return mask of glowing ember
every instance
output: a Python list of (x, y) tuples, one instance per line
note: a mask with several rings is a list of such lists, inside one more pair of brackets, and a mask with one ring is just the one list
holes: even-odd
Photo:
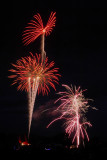
[(41, 91), (43, 95), (47, 94), (48, 96), (48, 92), (50, 92), (49, 86), (50, 86), (56, 90), (54, 83), (57, 83), (58, 85), (58, 76), (60, 76), (58, 73), (58, 68), (54, 68), (54, 62), (48, 63), (48, 58), (46, 57), (45, 61), (41, 61), (41, 55), (36, 54), (35, 57), (31, 52), (30, 54), (32, 55), (17, 60), (16, 64), (12, 64), (12, 66), (15, 68), (8, 71), (10, 71), (14, 74), (8, 77), (10, 78), (14, 78), (13, 84), (11, 85), (18, 83), (18, 90), (24, 90), (28, 92), (29, 108), (29, 133), (30, 131), (31, 123), (33, 110), (36, 96), (37, 92), (40, 93)]
[[(64, 124), (66, 133), (67, 133), (70, 137), (73, 132), (74, 136), (72, 142), (73, 144), (76, 139), (76, 143), (77, 149), (80, 144), (80, 138), (81, 136), (83, 140), (86, 135), (88, 142), (89, 140), (89, 138), (86, 129), (86, 125), (91, 126), (90, 122), (86, 122), (86, 118), (84, 118), (84, 116), (90, 106), (88, 104), (88, 99), (85, 99), (83, 93), (85, 90), (81, 91), (79, 86), (76, 90), (76, 86), (73, 90), (73, 88), (72, 86), (70, 87), (66, 85), (62, 85), (66, 88), (67, 91), (63, 92), (59, 92), (59, 96), (60, 94), (61, 96), (55, 103), (59, 101), (61, 101), (61, 103), (59, 107), (55, 110), (61, 112), (61, 116), (60, 116), (52, 121), (47, 127), (48, 128), (51, 124), (60, 119), (65, 119), (66, 122)], [(93, 109), (95, 109), (94, 107)], [(80, 122), (81, 121), (83, 122)]]
[(20, 137), (19, 138), (19, 144), (22, 146), (28, 146), (32, 144), (28, 143), (28, 141), (26, 137), (25, 136), (25, 141), (22, 141)]

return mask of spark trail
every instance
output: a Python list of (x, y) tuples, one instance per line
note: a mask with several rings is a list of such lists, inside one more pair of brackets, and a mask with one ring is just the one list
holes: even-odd
[(56, 90), (54, 83), (56, 83), (58, 84), (60, 74), (58, 74), (58, 68), (54, 68), (54, 61), (53, 61), (49, 63), (48, 61), (48, 57), (46, 57), (45, 62), (41, 61), (41, 55), (39, 54), (34, 55), (31, 53), (30, 52), (31, 56), (23, 57), (21, 59), (17, 60), (16, 64), (12, 64), (12, 66), (15, 68), (8, 71), (10, 71), (14, 74), (8, 77), (10, 78), (14, 78), (14, 80), (12, 84), (13, 85), (17, 83), (19, 84), (17, 88), (17, 89), (23, 91), (24, 89), (27, 93), (28, 92), (28, 106), (29, 117), (28, 132), (28, 136), (29, 136), (31, 125), (33, 111), (36, 97), (37, 93), (39, 94), (42, 92), (43, 95), (47, 94), (48, 96), (48, 92), (50, 92), (49, 86), (50, 86)]
[(29, 136), (30, 130), (32, 118), (33, 111), (36, 97), (38, 88), (39, 86), (39, 77), (38, 77), (35, 79), (34, 77), (33, 82), (33, 87), (31, 87), (31, 84), (30, 79), (32, 78), (28, 78), (29, 84), (28, 97), (28, 101), (29, 101), (28, 105), (29, 115), (29, 120), (28, 133), (28, 138)]
[[(56, 111), (61, 113), (61, 116), (60, 116), (52, 121), (51, 121), (47, 127), (47, 128), (55, 122), (55, 121), (63, 119), (65, 120), (64, 127), (65, 125), (65, 131), (69, 136), (69, 137), (73, 134), (74, 134), (72, 142), (73, 144), (76, 139), (76, 147), (78, 148), (80, 144), (80, 138), (81, 136), (83, 140), (84, 139), (86, 135), (88, 141), (89, 141), (89, 137), (87, 132), (86, 130), (86, 126), (87, 124), (90, 128), (92, 126), (91, 123), (86, 121), (86, 119), (85, 114), (90, 106), (88, 104), (88, 99), (85, 99), (83, 92), (86, 90), (80, 90), (80, 87), (76, 88), (76, 87), (73, 88), (71, 84), (71, 87), (70, 87), (66, 85), (61, 85), (65, 87), (67, 91), (58, 93), (61, 97), (57, 100), (55, 102), (61, 101), (61, 103), (56, 110)], [(95, 109), (94, 107), (93, 109)], [(81, 121), (83, 122), (80, 122)]]

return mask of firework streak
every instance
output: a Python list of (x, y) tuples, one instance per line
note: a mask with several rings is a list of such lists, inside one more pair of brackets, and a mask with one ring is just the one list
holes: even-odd
[[(74, 134), (72, 142), (73, 144), (76, 139), (76, 143), (77, 149), (80, 144), (80, 137), (82, 137), (83, 141), (86, 135), (88, 141), (89, 141), (89, 137), (86, 130), (86, 125), (91, 126), (93, 126), (89, 123), (91, 122), (87, 122), (85, 117), (84, 116), (90, 106), (88, 104), (88, 99), (85, 99), (83, 93), (85, 90), (81, 91), (79, 86), (76, 90), (76, 88), (75, 86), (74, 90), (72, 86), (70, 87), (66, 85), (63, 85), (66, 89), (68, 91), (62, 92), (57, 93), (62, 96), (54, 103), (61, 101), (61, 103), (55, 111), (57, 111), (61, 113), (61, 116), (60, 116), (52, 121), (51, 121), (47, 127), (47, 128), (56, 121), (61, 119), (65, 119), (65, 123), (64, 124), (66, 133), (67, 133), (70, 138), (71, 134)], [(83, 122), (80, 122), (81, 121)]]
[(36, 97), (39, 84), (39, 77), (38, 77), (35, 79), (34, 77), (33, 82), (32, 86), (34, 87), (31, 87), (31, 79), (29, 76), (28, 80), (29, 86), (28, 94), (28, 98), (29, 104), (28, 102), (29, 106), (29, 109), (28, 107), (29, 113), (29, 121), (28, 134), (29, 136), (31, 124), (33, 111)]

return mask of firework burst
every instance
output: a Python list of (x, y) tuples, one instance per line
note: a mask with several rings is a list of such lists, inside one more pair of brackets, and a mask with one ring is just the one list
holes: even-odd
[(28, 22), (28, 26), (26, 27), (24, 33), (23, 31), (23, 36), (22, 40), (25, 45), (27, 45), (34, 41), (35, 41), (35, 39), (39, 37), (41, 35), (42, 35), (41, 38), (41, 47), (42, 59), (44, 59), (46, 55), (44, 54), (46, 54), (44, 50), (44, 44), (45, 34), (46, 36), (50, 35), (51, 31), (52, 33), (53, 28), (55, 25), (56, 19), (56, 15), (55, 17), (56, 12), (51, 12), (50, 16), (47, 23), (45, 27), (44, 26), (42, 20), (42, 19), (39, 13), (37, 13), (37, 14), (33, 16), (34, 20), (31, 20), (29, 24)]
[(14, 80), (12, 84), (13, 85), (17, 83), (18, 83), (18, 85), (17, 89), (22, 91), (24, 90), (28, 92), (29, 106), (29, 133), (30, 131), (31, 123), (33, 110), (35, 101), (35, 99), (38, 91), (38, 94), (42, 92), (43, 95), (47, 94), (48, 96), (48, 92), (50, 92), (49, 86), (50, 86), (56, 90), (54, 83), (57, 83), (58, 85), (58, 77), (60, 76), (58, 73), (58, 68), (54, 68), (54, 61), (48, 63), (48, 57), (46, 57), (45, 62), (41, 61), (41, 55), (39, 54), (33, 55), (31, 52), (30, 54), (32, 55), (17, 60), (16, 64), (12, 64), (12, 66), (15, 68), (8, 71), (10, 71), (14, 74), (12, 75), (10, 75), (9, 78), (14, 78)]
[[(60, 119), (65, 119), (65, 123), (64, 124), (66, 133), (69, 135), (70, 138), (71, 134), (74, 134), (72, 142), (73, 144), (76, 139), (76, 143), (77, 149), (80, 144), (80, 138), (81, 136), (83, 140), (86, 135), (88, 142), (89, 140), (89, 138), (86, 129), (86, 125), (91, 126), (92, 126), (91, 123), (86, 121), (86, 118), (84, 118), (85, 114), (90, 106), (88, 104), (88, 99), (85, 99), (83, 92), (86, 90), (81, 90), (80, 87), (76, 88), (76, 87), (73, 88), (72, 86), (70, 87), (66, 85), (62, 85), (66, 88), (66, 91), (64, 92), (60, 92), (58, 93), (61, 97), (57, 100), (55, 102), (61, 101), (61, 103), (56, 110), (57, 111), (61, 112), (61, 116), (55, 119), (51, 122), (49, 124), (47, 127), (47, 128), (56, 121)], [(82, 123), (80, 121), (81, 119)]]

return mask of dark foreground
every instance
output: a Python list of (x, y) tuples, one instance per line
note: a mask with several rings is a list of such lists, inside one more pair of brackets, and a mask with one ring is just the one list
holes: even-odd
[(68, 142), (55, 140), (43, 139), (42, 140), (37, 138), (38, 139), (32, 139), (31, 142), (32, 142), (31, 145), (27, 146), (21, 146), (16, 140), (16, 143), (13, 139), (13, 141), (9, 140), (7, 142), (7, 139), (3, 140), (4, 137), (3, 136), (0, 142), (0, 154), (3, 158), (3, 159), (5, 158), (10, 159), (8, 158), (15, 159), (30, 159), (28, 160), (36, 159), (34, 160), (43, 159), (49, 160), (53, 159), (58, 160), (56, 159), (69, 160), (67, 159), (76, 160), (90, 160), (101, 159), (105, 159), (107, 152), (107, 144), (105, 141), (101, 141), (94, 139), (93, 139), (88, 143), (85, 144), (85, 146), (80, 146), (78, 149), (73, 146)]

